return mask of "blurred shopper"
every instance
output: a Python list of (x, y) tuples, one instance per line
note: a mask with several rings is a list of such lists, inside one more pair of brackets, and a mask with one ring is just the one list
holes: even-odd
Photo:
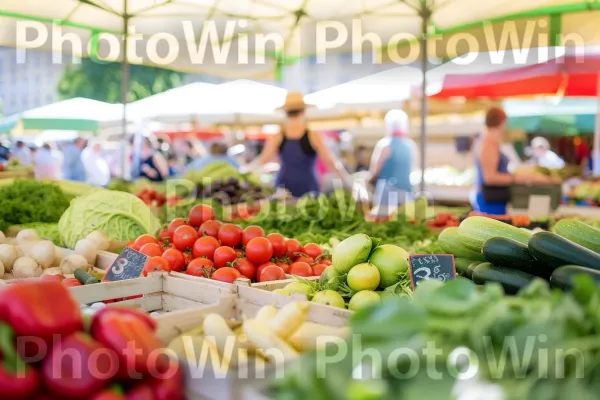
[(11, 159), (17, 159), (21, 165), (26, 166), (32, 165), (33, 161), (30, 149), (27, 147), (23, 141), (17, 141), (14, 149), (11, 155)]
[(575, 147), (577, 164), (581, 166), (584, 173), (592, 170), (592, 156), (590, 148), (586, 142), (579, 137), (575, 137), (573, 140)]
[(81, 158), (84, 166), (87, 179), (86, 180), (88, 184), (102, 187), (107, 186), (110, 181), (110, 170), (109, 165), (103, 154), (101, 144), (98, 142), (92, 142), (82, 151)]
[(550, 144), (547, 139), (541, 137), (537, 137), (532, 140), (531, 145), (532, 154), (533, 158), (533, 162), (538, 166), (550, 169), (560, 169), (565, 166), (565, 162), (555, 153), (550, 149)]
[(367, 147), (363, 145), (359, 145), (355, 151), (355, 159), (356, 161), (355, 172), (369, 171), (369, 158), (368, 151)]
[(142, 143), (140, 167), (140, 176), (156, 182), (165, 180), (169, 175), (169, 169), (168, 162), (149, 137), (144, 137)]
[(72, 143), (68, 143), (63, 149), (64, 165), (64, 172), (63, 170), (64, 179), (74, 181), (78, 181), (82, 182), (86, 181), (86, 174), (81, 155), (86, 145), (86, 141), (82, 138), (77, 138)]
[(58, 180), (62, 179), (62, 175), (61, 171), (62, 167), (62, 158), (58, 151), (53, 150), (51, 146), (46, 142), (37, 152), (34, 161), (35, 166), (34, 169), (34, 175), (36, 179), (49, 179)]
[(7, 162), (11, 156), (11, 154), (10, 150), (7, 146), (6, 143), (2, 142), (4, 143), (0, 143), (0, 162)]
[(239, 164), (235, 158), (228, 155), (228, 147), (225, 143), (219, 142), (215, 142), (210, 145), (209, 151), (209, 155), (204, 157), (199, 157), (194, 160), (189, 164), (188, 164), (184, 170), (184, 175), (192, 171), (197, 171), (202, 169), (213, 162), (217, 162), (221, 161), (226, 162), (236, 168), (240, 168)]
[(373, 151), (369, 170), (371, 181), (375, 186), (374, 204), (379, 207), (388, 206), (395, 206), (413, 198), (413, 190), (410, 177), (413, 167), (416, 163), (417, 147), (416, 143), (408, 137), (409, 123), (407, 114), (401, 110), (392, 110), (387, 113), (385, 118), (386, 136), (377, 143)]
[(305, 112), (307, 107), (301, 93), (289, 93), (284, 104), (281, 108), (286, 114), (287, 118), (281, 133), (270, 135), (263, 150), (257, 160), (250, 165), (248, 169), (266, 164), (279, 156), (281, 167), (276, 180), (277, 185), (286, 189), (295, 197), (300, 197), (306, 194), (319, 192), (319, 182), (317, 176), (316, 165), (317, 155), (322, 160), (329, 170), (335, 173), (341, 180), (344, 187), (351, 187), (352, 181), (342, 164), (327, 146), (322, 134), (315, 132), (309, 131)]
[(523, 174), (513, 175), (508, 172), (509, 159), (501, 150), (502, 144), (506, 129), (507, 117), (503, 109), (495, 106), (486, 113), (484, 132), (475, 144), (474, 149), (476, 171), (475, 186), (471, 194), (471, 203), (474, 210), (480, 212), (495, 215), (506, 215), (507, 204), (510, 200), (510, 186), (516, 183), (542, 183), (551, 182), (550, 178), (533, 174)]

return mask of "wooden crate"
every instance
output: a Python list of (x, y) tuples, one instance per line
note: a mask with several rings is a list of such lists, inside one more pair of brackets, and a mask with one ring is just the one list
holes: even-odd
[(213, 286), (204, 284), (200, 282), (193, 282), (171, 277), (166, 272), (150, 273), (148, 277), (74, 287), (69, 288), (73, 296), (80, 304), (89, 304), (108, 300), (119, 299), (143, 295), (143, 297), (107, 304), (111, 306), (128, 306), (138, 308), (146, 312), (158, 311), (169, 312), (201, 307), (218, 303), (222, 292)]
[[(180, 311), (169, 313), (155, 317), (158, 323), (157, 336), (166, 343), (176, 338), (180, 335), (202, 325), (205, 316), (212, 313), (218, 314), (228, 320), (242, 321), (244, 317), (252, 318), (260, 308), (266, 305), (273, 304), (280, 308), (292, 301), (297, 301), (299, 297), (285, 297), (284, 301), (273, 302), (271, 297), (265, 295), (270, 293), (247, 286), (239, 286), (237, 294), (220, 297), (218, 304), (206, 306), (201, 309)], [(246, 376), (240, 377), (237, 370), (230, 370), (225, 376), (217, 374), (210, 368), (210, 360), (205, 363), (203, 370), (199, 370), (198, 362), (199, 354), (195, 354), (196, 358), (192, 361), (182, 360), (186, 376), (187, 399), (208, 400), (237, 400), (264, 399), (259, 390), (274, 375), (274, 367), (268, 367), (265, 372), (264, 377), (257, 377), (253, 375), (253, 370), (249, 369)], [(343, 310), (336, 310), (330, 307), (319, 304), (311, 303), (306, 321), (339, 327), (348, 325), (348, 313)]]

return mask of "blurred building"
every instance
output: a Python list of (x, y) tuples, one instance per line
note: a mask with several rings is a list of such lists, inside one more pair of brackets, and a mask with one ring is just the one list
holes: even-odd
[(57, 85), (68, 62), (53, 63), (52, 53), (43, 51), (27, 50), (25, 63), (17, 63), (17, 49), (4, 47), (0, 47), (0, 97), (2, 101), (2, 113), (6, 116), (58, 101)]

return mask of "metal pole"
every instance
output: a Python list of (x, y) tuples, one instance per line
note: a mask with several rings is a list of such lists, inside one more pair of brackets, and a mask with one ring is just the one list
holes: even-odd
[(421, 117), (420, 152), (421, 175), (420, 190), (421, 193), (425, 192), (425, 177), (426, 155), (426, 121), (428, 112), (427, 111), (427, 81), (428, 59), (428, 42), (427, 37), (430, 12), (425, 2), (424, 2), (421, 16), (422, 20), (421, 57), (421, 66), (423, 78), (422, 80), (421, 95)]
[(597, 106), (597, 111), (595, 123), (595, 132), (593, 142), (592, 158), (593, 162), (593, 176), (600, 176), (600, 74), (598, 74), (596, 80), (597, 78), (597, 92), (596, 96)]
[(123, 135), (122, 150), (122, 172), (123, 178), (127, 178), (128, 172), (127, 142), (127, 127), (128, 123), (127, 112), (128, 95), (130, 83), (130, 72), (128, 58), (128, 25), (129, 21), (128, 8), (128, 0), (123, 0), (123, 33), (124, 35), (123, 42), (122, 73), (121, 100), (123, 105), (122, 128)]

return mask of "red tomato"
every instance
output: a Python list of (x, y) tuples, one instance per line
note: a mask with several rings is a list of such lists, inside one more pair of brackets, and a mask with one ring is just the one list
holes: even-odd
[(309, 257), (305, 255), (301, 255), (295, 259), (295, 262), (304, 262), (308, 264), (308, 265), (312, 265), (315, 261), (312, 257)]
[(63, 285), (67, 287), (72, 287), (83, 286), (81, 282), (75, 278), (70, 278), (68, 279), (64, 279), (62, 282)]
[(56, 274), (54, 275), (45, 275), (40, 278), (41, 280), (46, 281), (53, 281), (62, 282), (64, 279), (65, 281), (65, 276), (61, 274)]
[(169, 263), (166, 259), (162, 257), (157, 256), (155, 257), (151, 257), (144, 268), (143, 272), (143, 276), (147, 276), (148, 273), (160, 271), (170, 272), (170, 268)]
[(241, 249), (235, 249), (236, 253), (238, 258), (244, 257), (244, 251)]
[(168, 230), (164, 229), (165, 230), (161, 230), (159, 234), (159, 240), (163, 242), (170, 241), (172, 240), (172, 235)]
[(303, 247), (304, 249), (303, 253), (314, 259), (318, 257), (322, 254), (322, 250), (320, 246), (318, 244), (312, 243), (308, 243), (310, 244), (307, 244)]
[(219, 221), (215, 220), (211, 220), (204, 222), (200, 227), (198, 231), (199, 235), (202, 236), (211, 236), (217, 238), (218, 238), (218, 233), (222, 225), (223, 224)]
[(276, 263), (276, 265), (283, 269), (286, 274), (289, 273), (290, 264), (289, 264), (286, 262), (280, 261)]
[(163, 252), (162, 257), (168, 261), (171, 271), (177, 272), (181, 272), (185, 268), (186, 262), (186, 258), (184, 254), (180, 251), (171, 247)]
[(276, 266), (268, 266), (262, 270), (258, 278), (259, 282), (273, 281), (278, 280), (282, 280), (286, 279), (285, 273), (280, 267)]
[(158, 244), (152, 243), (147, 243), (141, 247), (139, 251), (143, 254), (144, 254), (150, 257), (154, 257), (161, 256), (163, 252), (161, 248)]
[(243, 230), (240, 226), (232, 224), (224, 224), (219, 230), (218, 234), (218, 238), (224, 246), (235, 247), (241, 243)]
[(319, 263), (312, 266), (312, 269), (314, 276), (321, 276), (322, 272), (327, 268), (329, 267), (328, 265), (321, 263)]
[(287, 257), (293, 260), (296, 258), (295, 252), (296, 253), (302, 253), (303, 249), (299, 241), (295, 239), (287, 239), (285, 242)]
[(247, 227), (243, 230), (242, 241), (242, 245), (245, 246), (254, 238), (261, 237), (265, 237), (265, 233), (263, 229), (261, 227), (254, 225), (252, 225)]
[(226, 267), (228, 263), (235, 261), (237, 257), (237, 253), (233, 248), (226, 246), (222, 246), (217, 248), (214, 252), (214, 261), (216, 268), (221, 268)]
[(213, 273), (211, 279), (219, 281), (229, 283), (234, 283), (235, 280), (241, 277), (240, 272), (234, 268), (227, 267), (219, 269)]
[(285, 243), (285, 239), (284, 236), (278, 233), (272, 233), (267, 235), (267, 239), (271, 242), (273, 249), (273, 256), (277, 258), (281, 258), (286, 254), (287, 250)]
[(295, 275), (303, 277), (308, 277), (313, 276), (313, 271), (309, 264), (308, 264), (304, 262), (294, 262), (294, 263), (290, 265), (290, 266), (289, 274)]
[(257, 268), (255, 276), (257, 277), (255, 278), (259, 278), (263, 270), (268, 267), (273, 266), (278, 266), (274, 263), (272, 262), (268, 262), (261, 265)]
[(198, 228), (205, 222), (211, 220), (215, 220), (215, 214), (213, 209), (211, 206), (204, 204), (198, 204), (193, 207), (190, 211), (189, 216), (189, 224), (194, 227)]
[(194, 244), (198, 238), (198, 233), (192, 226), (184, 225), (177, 228), (173, 237), (173, 244), (175, 248), (181, 251), (185, 251), (191, 248)]
[(332, 261), (329, 259), (322, 259), (318, 261), (320, 262), (319, 263), (323, 264), (327, 266), (331, 266), (332, 265)]
[(255, 265), (248, 260), (244, 258), (238, 258), (233, 264), (235, 269), (239, 271), (241, 275), (249, 279), (254, 280), (257, 272)]
[(150, 243), (158, 244), (158, 240), (153, 236), (149, 234), (144, 234), (135, 239), (132, 248), (135, 250), (139, 251), (143, 245)]
[(185, 273), (193, 276), (209, 278), (215, 264), (210, 260), (205, 258), (198, 258), (191, 261), (188, 265)]
[(247, 259), (255, 264), (262, 264), (268, 262), (272, 258), (273, 254), (273, 250), (272, 246), (270, 242), (267, 238), (261, 237), (257, 237), (250, 240), (247, 244), (245, 252)]
[(167, 231), (171, 238), (173, 238), (175, 232), (178, 227), (182, 226), (187, 225), (187, 222), (182, 218), (177, 218), (173, 220), (172, 220), (168, 226)]
[(218, 240), (211, 236), (204, 236), (197, 239), (193, 245), (192, 254), (194, 258), (204, 257), (213, 260), (216, 249), (220, 247)]

